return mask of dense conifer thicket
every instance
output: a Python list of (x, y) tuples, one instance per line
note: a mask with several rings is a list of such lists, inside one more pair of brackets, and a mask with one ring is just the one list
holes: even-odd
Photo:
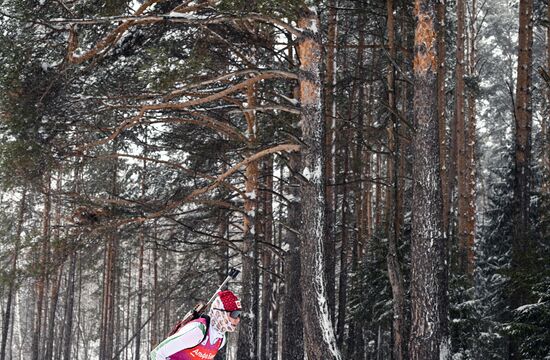
[(232, 266), (243, 272), (229, 287), (241, 296), (244, 311), (239, 329), (216, 359), (300, 360), (305, 359), (550, 359), (550, 6), (546, 0), (418, 0), (414, 2), (390, 0), (131, 0), (0, 0), (0, 360), (148, 359), (151, 350), (195, 303), (207, 300)]

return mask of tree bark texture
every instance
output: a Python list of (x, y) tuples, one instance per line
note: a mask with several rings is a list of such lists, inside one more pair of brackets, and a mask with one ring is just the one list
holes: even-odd
[(399, 140), (400, 136), (399, 132), (400, 124), (396, 104), (396, 88), (394, 64), (396, 60), (395, 27), (394, 0), (386, 0), (387, 12), (387, 35), (390, 60), (387, 71), (388, 105), (390, 113), (390, 128), (388, 132), (388, 144), (390, 155), (387, 165), (388, 182), (392, 185), (388, 187), (387, 198), (388, 217), (387, 222), (388, 249), (387, 258), (388, 275), (392, 291), (393, 305), (393, 321), (392, 326), (393, 344), (392, 348), (394, 360), (404, 360), (404, 351), (405, 335), (404, 331), (405, 311), (405, 298), (404, 281), (398, 254), (398, 242), (401, 237), (401, 220), (402, 208), (401, 197), (399, 193), (399, 165), (400, 155)]
[(438, 50), (438, 57), (437, 86), (438, 90), (437, 103), (437, 107), (439, 127), (439, 143), (441, 187), (443, 206), (443, 225), (445, 234), (449, 236), (449, 224), (451, 197), (450, 191), (448, 166), (448, 150), (446, 112), (446, 98), (445, 93), (446, 89), (445, 84), (446, 68), (445, 64), (446, 52), (445, 31), (446, 27), (445, 23), (446, 9), (445, 0), (436, 3), (438, 26), (439, 24), (439, 30), (437, 34)]
[[(542, 186), (544, 194), (550, 194), (550, 83), (547, 82), (546, 92), (545, 90), (546, 98), (545, 96), (546, 103), (545, 112), (545, 116), (543, 116), (541, 133), (543, 141), (543, 158), (544, 166), (543, 166), (546, 176)], [(550, 26), (548, 26), (546, 33), (546, 65), (547, 73), (550, 73)], [(550, 2), (547, 5), (547, 21), (550, 22)]]
[[(474, 247), (475, 237), (476, 213), (476, 158), (475, 154), (476, 142), (476, 96), (475, 89), (469, 89), (468, 94), (468, 119), (465, 130), (466, 189), (465, 193), (466, 201), (466, 216), (464, 225), (466, 253), (466, 273), (469, 279), (473, 284), (473, 280), (475, 265)], [(473, 80), (476, 76), (476, 53), (477, 11), (477, 0), (472, 0), (470, 6), (470, 12), (468, 38), (468, 76)]]
[(467, 232), (466, 228), (467, 220), (467, 174), (466, 153), (465, 130), (465, 97), (466, 99), (464, 76), (465, 78), (465, 39), (466, 35), (465, 30), (465, 13), (466, 9), (465, 0), (457, 0), (457, 29), (456, 38), (457, 48), (455, 78), (456, 83), (455, 98), (455, 107), (456, 141), (455, 145), (456, 163), (456, 182), (457, 186), (456, 191), (458, 226), (457, 231), (458, 239), (457, 261), (458, 269), (461, 274), (466, 274), (467, 264)]
[[(326, 176), (325, 189), (326, 212), (325, 235), (325, 248), (328, 254), (334, 254), (336, 250), (335, 245), (335, 224), (336, 220), (335, 203), (335, 168), (336, 146), (336, 103), (335, 98), (336, 76), (336, 71), (335, 71), (337, 55), (336, 47), (337, 35), (337, 0), (329, 0), (328, 19), (328, 29), (326, 51), (325, 87), (324, 91), (325, 95), (325, 126), (326, 130), (325, 137), (325, 172)], [(335, 311), (335, 256), (325, 256), (325, 264), (327, 287), (327, 300), (331, 318), (334, 319)]]
[[(103, 283), (101, 327), (100, 346), (99, 350), (100, 358), (105, 359), (110, 359), (113, 353), (114, 339), (115, 310), (116, 284), (117, 245), (117, 233), (114, 231), (106, 235), (106, 241), (104, 255), (104, 262)], [(114, 197), (117, 193), (117, 182), (118, 162), (116, 159), (113, 164), (111, 190)], [(114, 147), (116, 150), (116, 143)]]
[[(532, 120), (531, 97), (532, 77), (531, 73), (532, 69), (533, 5), (532, 0), (521, 0), (519, 11), (519, 38), (515, 119), (515, 142), (514, 201), (515, 205), (514, 224), (514, 232), (512, 248), (512, 267), (517, 270), (526, 264), (524, 258), (530, 246), (530, 228), (529, 221), (531, 172), (530, 168), (531, 156), (531, 134)], [(523, 304), (525, 294), (521, 294), (514, 300), (517, 306)]]
[(324, 246), (323, 234), (325, 218), (324, 186), (323, 167), (324, 161), (323, 157), (324, 124), (322, 110), (321, 87), (321, 50), (319, 28), (320, 23), (317, 12), (317, 7), (313, 5), (308, 8), (303, 9), (303, 13), (297, 25), (304, 30), (298, 43), (298, 53), (300, 61), (299, 84), (301, 107), (301, 123), (303, 142), (304, 146), (302, 151), (303, 161), (302, 207), (309, 210), (302, 212), (301, 242), (301, 263), (309, 266), (301, 266), (301, 284), (303, 304), (304, 326), (304, 350), (308, 359), (341, 359), (340, 353), (336, 345), (336, 341), (328, 307), (326, 285), (324, 279)]
[[(345, 143), (344, 145), (344, 170), (343, 175), (344, 183), (342, 187), (342, 199), (341, 234), (340, 257), (339, 285), (338, 294), (338, 313), (336, 333), (337, 343), (341, 349), (344, 342), (345, 332), (347, 296), (348, 274), (349, 248), (348, 219), (349, 215), (349, 194), (347, 182), (349, 181), (349, 144)], [(353, 97), (350, 100), (350, 117), (352, 107)]]
[(442, 229), (442, 204), (439, 169), (439, 132), (437, 110), (437, 27), (435, 9), (435, 0), (416, 0), (415, 5), (416, 27), (415, 32), (414, 73), (414, 111), (416, 131), (413, 140), (414, 159), (413, 164), (413, 205), (411, 256), (412, 265), (411, 288), (411, 300), (412, 324), (409, 350), (411, 360), (449, 359), (450, 355), (449, 339), (443, 336), (447, 324), (441, 308), (445, 303), (441, 298), (442, 274), (446, 266), (444, 248), (445, 239)]
[(263, 167), (264, 191), (262, 192), (263, 224), (263, 229), (262, 233), (263, 237), (264, 249), (262, 253), (262, 265), (264, 270), (262, 274), (262, 293), (261, 301), (262, 307), (261, 311), (260, 342), (259, 360), (265, 360), (269, 359), (271, 339), (270, 332), (271, 324), (270, 320), (273, 289), (273, 280), (271, 275), (273, 261), (271, 251), (267, 248), (272, 244), (273, 232), (273, 198), (272, 194), (273, 188), (273, 156), (269, 156), (264, 160)]
[[(516, 93), (515, 114), (515, 131), (514, 184), (514, 198), (513, 231), (511, 264), (513, 287), (511, 297), (511, 308), (514, 309), (528, 302), (529, 290), (525, 285), (521, 273), (528, 267), (533, 250), (533, 244), (531, 228), (529, 220), (530, 206), (531, 171), (531, 151), (532, 107), (531, 103), (532, 77), (533, 13), (533, 0), (520, 0), (519, 7), (518, 59)], [(521, 359), (519, 352), (519, 344), (512, 338), (510, 350), (510, 359)]]
[[(258, 355), (257, 351), (258, 343), (258, 280), (257, 257), (256, 226), (256, 219), (259, 169), (258, 161), (253, 161), (246, 166), (245, 175), (245, 181), (246, 197), (244, 203), (245, 214), (243, 226), (243, 256), (242, 279), (243, 287), (241, 292), (242, 306), (246, 311), (241, 318), (238, 343), (237, 358), (245, 360), (250, 359), (256, 359)], [(256, 116), (250, 112), (245, 112), (245, 116), (247, 124), (247, 135), (248, 145), (252, 150), (256, 144)], [(255, 107), (255, 90), (253, 86), (247, 88), (247, 99), (249, 107)]]
[(290, 166), (292, 175), (291, 177), (288, 191), (290, 198), (290, 202), (288, 210), (288, 228), (286, 233), (285, 240), (289, 248), (285, 256), (284, 269), (284, 275), (285, 279), (284, 286), (285, 290), (283, 300), (281, 323), (282, 331), (280, 351), (280, 359), (303, 360), (304, 356), (303, 327), (302, 298), (302, 294), (300, 286), (301, 262), (300, 257), (300, 239), (298, 233), (301, 227), (301, 206), (298, 175), (302, 171), (300, 154), (290, 154)]
[(529, 201), (530, 180), (531, 140), (532, 115), (531, 102), (532, 71), (533, 13), (533, 0), (521, 0), (519, 10), (519, 37), (517, 78), (516, 95), (515, 124), (515, 190), (514, 197), (517, 211), (515, 217), (514, 250), (519, 253), (524, 245), (525, 236), (529, 233), (529, 222), (528, 215), (530, 206)]

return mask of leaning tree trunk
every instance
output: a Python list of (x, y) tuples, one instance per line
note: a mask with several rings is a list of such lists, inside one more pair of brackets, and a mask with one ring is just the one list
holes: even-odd
[(323, 166), (324, 156), (322, 148), (324, 133), (323, 124), (320, 75), (321, 71), (321, 56), (320, 35), (318, 31), (320, 22), (317, 13), (317, 7), (313, 5), (303, 11), (302, 16), (298, 22), (299, 27), (304, 30), (302, 36), (299, 40), (298, 51), (300, 62), (299, 87), (302, 112), (301, 121), (303, 148), (302, 152), (303, 162), (302, 207), (309, 210), (302, 212), (301, 243), (301, 263), (309, 265), (301, 267), (302, 308), (304, 319), (304, 350), (308, 359), (341, 359), (340, 353), (337, 347), (333, 328), (331, 324), (326, 294), (326, 285), (324, 279), (324, 252), (323, 233), (325, 217)]
[(445, 312), (440, 309), (447, 303), (441, 298), (442, 274), (446, 266), (444, 247), (445, 238), (442, 225), (442, 206), (439, 164), (437, 101), (437, 44), (436, 40), (437, 28), (435, 12), (435, 0), (416, 0), (415, 7), (416, 20), (414, 66), (414, 110), (416, 131), (413, 140), (414, 157), (413, 164), (413, 207), (411, 253), (412, 268), (411, 291), (412, 324), (410, 342), (410, 359), (415, 360), (430, 360), (448, 359), (450, 354), (449, 339), (443, 335), (447, 326)]

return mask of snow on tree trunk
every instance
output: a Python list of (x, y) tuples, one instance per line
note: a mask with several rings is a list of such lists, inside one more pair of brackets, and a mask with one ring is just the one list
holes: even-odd
[(442, 230), (442, 201), (440, 188), (437, 101), (437, 44), (436, 40), (437, 28), (435, 12), (435, 0), (416, 0), (415, 7), (416, 24), (415, 37), (414, 78), (414, 110), (416, 130), (413, 141), (414, 158), (413, 163), (413, 205), (411, 256), (412, 265), (411, 292), (412, 322), (410, 344), (410, 358), (414, 360), (450, 359), (450, 347), (449, 340), (444, 330), (447, 326), (446, 309), (442, 309), (446, 303), (441, 290), (444, 283), (444, 271), (446, 266), (444, 246), (446, 240)]
[[(325, 248), (327, 252), (335, 253), (335, 225), (336, 221), (335, 200), (335, 176), (336, 136), (336, 101), (335, 97), (336, 77), (336, 64), (337, 18), (337, 0), (329, 0), (327, 39), (326, 50), (327, 54), (326, 59), (325, 84), (325, 124), (326, 128), (325, 141), (325, 176), (328, 184), (325, 184), (326, 215), (325, 234)], [(335, 308), (335, 272), (336, 262), (334, 256), (326, 256), (325, 260), (327, 285), (327, 294), (329, 309), (332, 318), (334, 318)]]
[[(466, 272), (469, 279), (473, 282), (475, 263), (474, 245), (475, 239), (476, 209), (476, 158), (475, 154), (476, 140), (476, 94), (474, 89), (470, 89), (468, 95), (468, 119), (465, 130), (466, 168), (466, 216), (465, 223), (466, 265)], [(476, 50), (477, 16), (478, 12), (476, 0), (472, 0), (470, 7), (469, 27), (468, 36), (468, 74), (471, 79), (475, 79), (476, 75)]]
[(329, 314), (324, 277), (324, 262), (323, 233), (325, 217), (324, 187), (323, 180), (323, 146), (324, 132), (321, 93), (321, 57), (322, 53), (320, 44), (319, 23), (316, 6), (311, 6), (304, 10), (298, 24), (303, 31), (302, 36), (299, 40), (298, 53), (300, 61), (300, 71), (299, 75), (301, 108), (302, 106), (301, 125), (304, 146), (302, 151), (303, 163), (302, 205), (301, 250), (301, 263), (308, 265), (301, 267), (301, 283), (303, 300), (304, 332), (304, 350), (308, 359), (341, 359)]

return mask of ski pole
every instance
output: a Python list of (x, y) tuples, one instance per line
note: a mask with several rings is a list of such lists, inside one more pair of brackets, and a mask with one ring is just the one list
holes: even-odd
[[(199, 314), (203, 313), (206, 308), (212, 303), (218, 294), (223, 288), (231, 279), (235, 279), (241, 271), (234, 268), (230, 268), (226, 278), (218, 288), (214, 294), (206, 304), (202, 303), (197, 304), (191, 311), (184, 316), (184, 320), (189, 316), (197, 313)], [(184, 305), (183, 303), (176, 311), (177, 314)]]
[(236, 278), (240, 272), (241, 271), (235, 268), (230, 268), (228, 274), (226, 278), (219, 287), (214, 294), (206, 304), (204, 307), (205, 310), (215, 299), (215, 298), (219, 292), (223, 290), (224, 286), (232, 279)]

